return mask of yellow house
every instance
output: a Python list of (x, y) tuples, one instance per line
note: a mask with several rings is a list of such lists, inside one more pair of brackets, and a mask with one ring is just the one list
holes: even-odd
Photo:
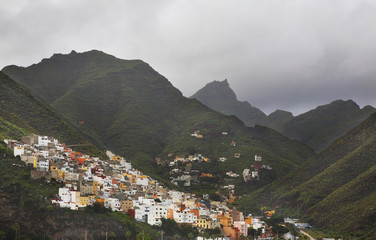
[(60, 180), (64, 179), (65, 175), (65, 173), (60, 169), (56, 169), (56, 171), (58, 175), (58, 179), (62, 179)]
[(127, 177), (129, 179), (133, 178), (134, 176), (131, 174), (123, 173), (123, 176)]
[(33, 163), (33, 167), (36, 168), (37, 168), (38, 164), (37, 163), (37, 158), (38, 157), (34, 156)]
[(90, 198), (89, 197), (85, 197), (81, 196), (80, 199), (80, 205), (83, 206), (88, 206), (90, 203)]
[(211, 227), (211, 222), (208, 220), (204, 218), (199, 218), (201, 219), (197, 219), (195, 226), (203, 229), (210, 229)]
[(97, 181), (93, 181), (93, 191), (96, 196), (98, 193), (98, 182)]
[(127, 187), (127, 185), (122, 183), (120, 183), (120, 185), (123, 191), (126, 191)]
[(84, 166), (80, 169), (87, 171), (89, 169), (85, 166)]
[(113, 155), (112, 160), (116, 161), (120, 161), (121, 159), (121, 157), (119, 156), (114, 156)]
[(57, 168), (54, 166), (50, 166), (50, 170), (51, 172), (56, 171), (57, 171)]

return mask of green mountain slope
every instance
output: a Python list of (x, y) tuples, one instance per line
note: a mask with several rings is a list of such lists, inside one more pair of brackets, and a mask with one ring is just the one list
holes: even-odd
[[(89, 207), (82, 211), (75, 211), (61, 208), (51, 205), (51, 200), (58, 192), (58, 188), (64, 186), (60, 183), (54, 182), (49, 183), (39, 180), (30, 179), (30, 168), (26, 167), (22, 161), (13, 156), (13, 151), (7, 148), (3, 140), (8, 138), (17, 139), (24, 135), (34, 133), (58, 137), (70, 144), (88, 144), (88, 146), (74, 148), (84, 152), (101, 156), (101, 152), (81, 136), (78, 132), (42, 101), (31, 94), (28, 90), (16, 83), (5, 74), (0, 72), (0, 196), (0, 239), (84, 239), (86, 234), (87, 239), (104, 239), (110, 235), (112, 239), (124, 239), (125, 232), (131, 232), (127, 239), (136, 239), (141, 235), (146, 239), (154, 239), (159, 230), (145, 223), (137, 222), (129, 216), (118, 212), (112, 212), (103, 208)], [(181, 239), (187, 239), (187, 232), (178, 228), (171, 232), (178, 234)], [(17, 238), (16, 236), (15, 225), (19, 228)], [(165, 238), (172, 238), (169, 233), (165, 233)]]
[[(128, 215), (118, 212), (111, 212), (102, 208), (88, 207), (81, 211), (74, 211), (69, 209), (52, 206), (49, 199), (54, 197), (58, 193), (58, 189), (62, 184), (53, 182), (49, 183), (39, 180), (34, 180), (30, 178), (30, 169), (24, 166), (22, 161), (13, 157), (13, 153), (5, 147), (3, 143), (0, 143), (0, 239), (85, 239), (85, 234), (88, 239), (105, 239), (113, 231), (112, 239), (125, 239), (125, 231), (133, 232), (128, 239), (136, 239), (137, 235), (143, 234), (145, 239), (154, 239), (158, 230), (145, 223), (137, 222)], [(19, 225), (18, 238), (16, 238), (15, 226)]]
[(0, 136), (2, 139), (10, 137), (11, 138), (21, 138), (22, 135), (34, 133), (44, 135), (53, 136), (68, 144), (86, 144), (88, 145), (77, 148), (79, 150), (90, 154), (99, 156), (104, 155), (100, 151), (89, 142), (58, 114), (42, 101), (31, 94), (29, 90), (20, 85), (1, 72), (0, 73)]
[(258, 122), (259, 125), (266, 126), (273, 129), (278, 131), (281, 132), (281, 128), (287, 123), (293, 119), (294, 117), (291, 112), (286, 111), (282, 110), (277, 110), (271, 113), (265, 118), (262, 121)]
[(367, 106), (361, 109), (359, 107), (356, 103), (351, 100), (346, 101), (338, 100), (329, 104), (320, 106), (315, 109), (300, 115), (291, 120), (281, 127), (280, 132), (289, 137), (306, 143), (317, 151), (323, 150), (326, 147), (332, 142), (340, 137), (350, 129), (357, 125), (369, 117), (376, 109), (370, 106)]
[[(265, 128), (251, 129), (247, 128), (237, 118), (225, 116), (206, 107), (197, 101), (183, 97), (180, 91), (173, 87), (169, 81), (154, 70), (147, 64), (139, 60), (121, 60), (96, 50), (84, 53), (56, 54), (50, 59), (46, 59), (39, 63), (26, 68), (11, 66), (2, 69), (10, 76), (50, 103), (59, 113), (73, 122), (84, 121), (78, 127), (100, 142), (111, 150), (128, 158), (134, 165), (144, 172), (157, 178), (161, 176), (166, 180), (170, 179), (165, 167), (155, 165), (155, 157), (167, 158), (167, 152), (171, 152), (175, 155), (201, 153), (213, 160), (210, 164), (206, 164), (208, 171), (220, 171), (217, 176), (239, 165), (233, 164), (230, 169), (225, 169), (222, 165), (218, 165), (217, 157), (226, 153), (230, 145), (221, 141), (218, 137), (224, 130), (229, 133), (228, 141), (236, 140), (243, 149), (240, 153), (244, 156), (250, 156), (254, 154), (264, 154), (279, 176), (285, 174), (313, 155), (312, 150), (302, 143), (291, 140), (272, 130)], [(190, 134), (199, 129), (204, 135), (203, 139), (192, 138)], [(249, 164), (250, 159), (245, 157), (236, 160), (242, 165)], [(274, 176), (270, 176), (266, 182), (270, 182)], [(235, 163), (232, 158), (230, 162)]]
[(350, 131), (318, 155), (291, 173), (259, 191), (242, 199), (241, 204), (257, 203), (261, 205), (278, 206), (287, 209), (294, 209), (298, 207), (301, 211), (303, 219), (308, 221), (317, 227), (350, 235), (373, 238), (376, 228), (374, 224), (376, 216), (376, 204), (375, 200), (376, 194), (375, 174), (376, 158), (376, 114), (373, 114), (364, 122)]
[(371, 114), (376, 111), (376, 109), (370, 106), (366, 106), (360, 110), (358, 105), (351, 100), (346, 101), (340, 100), (335, 101), (329, 104), (320, 106), (310, 111), (295, 117), (289, 112), (281, 110), (277, 110), (267, 116), (263, 112), (256, 108), (251, 106), (248, 102), (242, 102), (238, 101), (234, 92), (230, 87), (228, 82), (225, 80), (221, 82), (217, 81), (211, 82), (201, 89), (191, 97), (196, 99), (210, 108), (227, 115), (235, 115), (248, 126), (260, 125), (268, 127), (278, 131), (286, 136), (304, 142), (318, 152), (322, 150), (349, 130), (366, 119)]
[(262, 111), (257, 108), (252, 106), (246, 101), (242, 102), (238, 101), (236, 96), (232, 89), (229, 86), (227, 79), (223, 81), (214, 81), (208, 84), (193, 95), (190, 98), (196, 99), (205, 105), (214, 110), (227, 115), (235, 115), (241, 120), (248, 126), (253, 126), (264, 119), (266, 116)]

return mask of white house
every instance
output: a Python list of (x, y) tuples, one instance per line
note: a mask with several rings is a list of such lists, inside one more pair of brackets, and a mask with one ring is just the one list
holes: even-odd
[(170, 196), (174, 203), (175, 202), (181, 202), (182, 200), (183, 192), (173, 191), (175, 190), (170, 190), (169, 193)]
[(67, 203), (71, 201), (70, 189), (69, 191), (69, 189), (64, 187), (65, 188), (59, 188), (59, 197), (60, 197), (62, 201)]
[(15, 158), (16, 156), (20, 156), (23, 155), (25, 150), (24, 151), (24, 146), (20, 145), (21, 146), (15, 146), (14, 149), (14, 154)]
[(147, 218), (147, 216), (150, 212), (150, 206), (144, 205), (140, 205), (139, 207), (135, 208), (135, 220), (137, 221), (146, 222)]
[(38, 144), (39, 146), (43, 146), (47, 147), (49, 142), (50, 142), (48, 138), (48, 136), (38, 136)]
[(150, 206), (150, 211), (148, 215), (147, 216), (147, 223), (151, 225), (156, 225), (161, 226), (162, 224), (161, 218), (165, 218), (166, 220), (167, 216), (167, 207), (163, 205), (157, 204), (159, 205)]
[(192, 224), (196, 222), (197, 220), (197, 216), (193, 213), (186, 211), (178, 211), (174, 210), (173, 216), (175, 221), (178, 223), (183, 223)]
[(120, 161), (120, 165), (126, 169), (127, 170), (131, 170), (132, 168), (132, 167), (131, 163), (127, 162), (125, 162), (127, 161), (123, 159)]
[(136, 185), (147, 186), (148, 186), (149, 182), (149, 179), (147, 177), (143, 176), (137, 176), (136, 181)]
[(120, 209), (121, 204), (119, 199), (115, 198), (106, 198), (104, 204), (105, 207), (108, 208), (109, 208), (114, 211), (119, 211)]
[(39, 164), (39, 169), (42, 171), (48, 171), (49, 169), (49, 161), (47, 160), (43, 161), (39, 161), (38, 166)]

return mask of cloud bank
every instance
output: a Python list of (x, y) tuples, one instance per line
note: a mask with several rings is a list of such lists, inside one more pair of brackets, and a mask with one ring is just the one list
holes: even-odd
[(279, 109), (292, 111), (296, 114), (337, 99), (352, 99), (362, 106), (368, 104), (376, 106), (376, 29), (374, 25), (376, 21), (376, 2), (369, 0), (354, 1), (350, 0), (250, 0), (244, 1), (198, 0), (189, 1), (175, 0), (154, 1), (150, 0), (135, 1), (73, 0), (9, 0), (2, 3), (0, 9), (0, 47), (1, 51), (0, 62), (1, 67), (12, 64), (27, 66), (55, 53), (68, 53), (73, 49), (79, 52), (97, 49), (124, 59), (142, 59), (167, 78), (186, 96), (190, 96), (210, 81), (227, 79), (240, 100), (246, 100), (267, 113)]

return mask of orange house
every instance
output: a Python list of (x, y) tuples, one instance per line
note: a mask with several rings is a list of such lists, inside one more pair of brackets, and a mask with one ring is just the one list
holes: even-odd
[(217, 218), (219, 218), (220, 222), (220, 224), (224, 227), (231, 227), (233, 225), (233, 221), (232, 217), (222, 215), (218, 215)]
[(167, 219), (173, 219), (173, 213), (174, 213), (173, 209), (169, 209), (168, 211), (167, 209), (167, 216), (166, 214)]
[(104, 199), (100, 198), (98, 198), (97, 197), (96, 202), (104, 206)]
[(190, 213), (192, 213), (197, 216), (197, 219), (199, 219), (199, 210), (195, 209), (196, 210), (190, 210)]
[(78, 164), (85, 164), (83, 163), (87, 160), (84, 158), (78, 158)]
[(250, 225), (252, 225), (252, 217), (249, 217), (245, 219), (245, 222)]

